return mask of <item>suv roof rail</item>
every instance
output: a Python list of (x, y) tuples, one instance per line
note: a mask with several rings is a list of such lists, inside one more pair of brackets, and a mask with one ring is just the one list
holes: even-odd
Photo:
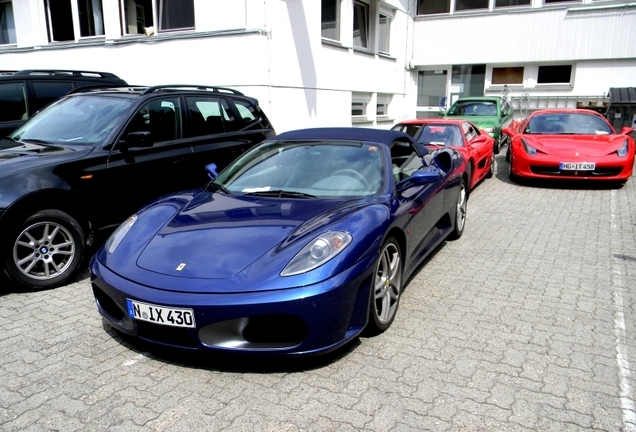
[(90, 77), (104, 78), (115, 79), (119, 79), (119, 77), (112, 73), (92, 71), (70, 70), (46, 69), (27, 69), (23, 70), (15, 71), (12, 75), (19, 76), (41, 75), (50, 76), (59, 76)]
[(172, 85), (160, 85), (148, 87), (142, 94), (143, 95), (154, 92), (164, 90), (176, 90), (184, 88), (186, 89), (190, 88), (196, 90), (210, 90), (214, 92), (222, 92), (229, 93), (241, 96), (244, 96), (244, 94), (237, 90), (225, 87), (207, 86), (201, 85), (179, 84)]
[(98, 84), (94, 85), (77, 87), (66, 93), (67, 95), (79, 93), (87, 93), (93, 91), (115, 90), (142, 91), (147, 88), (147, 86), (139, 85), (125, 85)]

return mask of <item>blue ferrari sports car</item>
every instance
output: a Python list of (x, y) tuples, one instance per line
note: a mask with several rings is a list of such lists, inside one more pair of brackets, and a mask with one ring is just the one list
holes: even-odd
[(319, 128), (287, 132), (269, 139), (245, 153), (217, 175), (210, 166), (211, 182), (202, 189), (173, 194), (155, 201), (128, 218), (93, 257), (90, 264), (92, 287), (99, 312), (110, 325), (122, 332), (156, 344), (186, 349), (236, 353), (271, 353), (285, 355), (309, 355), (328, 352), (356, 338), (363, 330), (370, 335), (385, 331), (394, 321), (404, 284), (428, 254), (444, 240), (460, 238), (464, 230), (467, 201), (466, 163), (457, 152), (447, 147), (431, 154), (403, 132), (356, 128)]

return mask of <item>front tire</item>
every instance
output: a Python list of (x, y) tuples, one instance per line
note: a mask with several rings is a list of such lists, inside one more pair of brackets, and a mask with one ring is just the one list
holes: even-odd
[(77, 221), (69, 215), (61, 211), (51, 209), (37, 212), (26, 219), (12, 239), (8, 256), (5, 262), (5, 273), (16, 283), (20, 286), (38, 290), (52, 288), (66, 283), (75, 273), (81, 264), (85, 249), (85, 237), (81, 227)]
[(459, 192), (456, 206), (455, 210), (454, 227), (448, 238), (451, 240), (455, 240), (460, 238), (463, 234), (466, 219), (468, 191), (464, 180), (462, 179)]
[(370, 335), (376, 335), (383, 332), (389, 328), (393, 321), (396, 315), (402, 289), (402, 261), (400, 248), (396, 240), (391, 237), (385, 241), (381, 249), (380, 256), (376, 264), (371, 292), (369, 316), (369, 321), (365, 330)]

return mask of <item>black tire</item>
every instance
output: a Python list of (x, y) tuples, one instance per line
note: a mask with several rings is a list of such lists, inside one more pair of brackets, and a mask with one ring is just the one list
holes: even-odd
[(494, 154), (491, 159), (489, 170), (485, 176), (488, 179), (493, 177), (494, 176), (495, 166), (495, 159)]
[(64, 284), (75, 274), (82, 262), (85, 249), (85, 238), (82, 228), (76, 220), (62, 211), (50, 209), (37, 212), (29, 217), (14, 234), (10, 243), (4, 266), (5, 272), (19, 286), (37, 290), (53, 288)]
[(458, 195), (457, 203), (455, 207), (454, 217), (453, 220), (454, 224), (453, 231), (452, 230), (447, 239), (452, 240), (456, 240), (460, 238), (463, 234), (465, 226), (467, 209), (468, 191), (465, 181), (462, 178), (460, 185), (460, 189)]
[(520, 181), (519, 177), (512, 172), (512, 157), (511, 159), (508, 163), (508, 175), (509, 179), (511, 182), (520, 183)]
[(382, 246), (380, 256), (376, 264), (370, 295), (369, 321), (365, 329), (365, 333), (371, 336), (382, 333), (390, 327), (396, 315), (402, 290), (402, 259), (399, 245), (395, 239), (391, 237), (386, 240)]
[(501, 132), (500, 135), (497, 139), (495, 139), (493, 146), (493, 151), (495, 155), (500, 153), (500, 149), (502, 144)]

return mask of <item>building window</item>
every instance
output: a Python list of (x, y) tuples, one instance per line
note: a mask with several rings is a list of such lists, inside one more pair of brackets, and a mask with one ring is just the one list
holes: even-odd
[(49, 35), (49, 42), (76, 41), (76, 33), (83, 37), (104, 36), (104, 25), (101, 0), (59, 0), (45, 0), (45, 8), (47, 16), (47, 24)]
[(353, 46), (360, 48), (369, 49), (369, 6), (366, 4), (358, 1), (354, 1), (353, 40)]
[(194, 28), (194, 7), (193, 0), (158, 0), (159, 6), (158, 16), (161, 24), (160, 27), (160, 31), (183, 29)]
[(154, 25), (155, 8), (159, 24), (159, 31), (169, 31), (187, 29), (191, 29), (195, 27), (194, 11), (194, 0), (121, 0), (121, 4), (122, 20), (125, 24), (124, 28), (125, 34), (133, 35), (140, 34), (151, 35), (155, 33), (155, 23)]
[(418, 74), (418, 83), (417, 106), (428, 106), (439, 107), (441, 106), (446, 94), (447, 78), (447, 70), (435, 70), (433, 71), (420, 71)]
[(540, 84), (570, 84), (571, 80), (572, 66), (570, 65), (553, 65), (551, 66), (539, 66), (538, 70), (537, 83)]
[(377, 94), (376, 113), (376, 117), (388, 117), (389, 113), (389, 105), (392, 98), (392, 94)]
[(450, 0), (419, 0), (418, 5), (418, 14), (424, 15), (429, 14), (446, 13), (450, 13)]
[(456, 0), (455, 5), (455, 10), (458, 11), (472, 10), (481, 9), (488, 9), (489, 5), (489, 0)]
[(359, 119), (366, 119), (368, 114), (367, 110), (369, 103), (371, 99), (371, 94), (365, 93), (355, 93), (355, 91), (352, 95), (351, 113), (352, 117), (356, 117)]
[(494, 67), (492, 70), (492, 78), (491, 82), (493, 85), (516, 84), (523, 84), (524, 67)]
[(387, 54), (390, 53), (390, 38), (391, 16), (384, 13), (379, 13), (378, 30), (378, 52)]
[(581, 2), (581, 0), (544, 0), (544, 4), (558, 3), (567, 2)]
[(104, 24), (103, 19), (102, 4), (101, 0), (78, 0), (78, 8), (80, 28), (80, 33), (81, 37), (87, 37), (100, 35), (104, 35)]
[(494, 7), (496, 8), (500, 7), (521, 6), (530, 6), (531, 2), (530, 0), (495, 0), (495, 4)]
[(340, 15), (340, 0), (322, 0), (321, 13), (321, 37), (339, 41), (340, 39), (339, 27)]
[(12, 2), (0, 2), (0, 45), (7, 44), (14, 44), (18, 41), (16, 39), (15, 26), (13, 14)]

